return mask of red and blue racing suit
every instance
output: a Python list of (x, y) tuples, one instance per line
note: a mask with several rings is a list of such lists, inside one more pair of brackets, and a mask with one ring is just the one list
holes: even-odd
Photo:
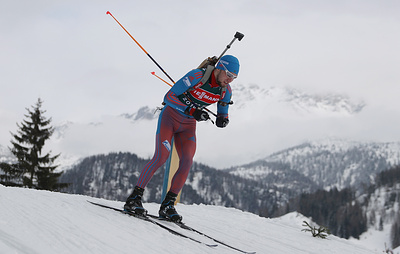
[(192, 163), (196, 148), (196, 121), (192, 116), (185, 114), (185, 110), (189, 107), (194, 107), (193, 102), (199, 107), (205, 107), (218, 101), (217, 112), (218, 117), (228, 118), (228, 109), (232, 94), (230, 84), (224, 89), (217, 84), (213, 72), (207, 82), (203, 84), (200, 81), (204, 74), (205, 69), (194, 69), (188, 73), (174, 84), (172, 88), (167, 92), (164, 98), (165, 107), (162, 110), (159, 117), (156, 135), (156, 146), (154, 156), (144, 167), (138, 179), (137, 186), (144, 188), (148, 183), (154, 174), (167, 160), (171, 151), (171, 141), (174, 137), (174, 142), (179, 158), (179, 167), (171, 182), (171, 187), (169, 191), (178, 194), (183, 187), (188, 175)]

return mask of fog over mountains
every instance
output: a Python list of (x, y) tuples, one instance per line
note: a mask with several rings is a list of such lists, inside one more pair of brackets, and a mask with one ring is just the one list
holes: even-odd
[[(224, 129), (218, 128), (210, 122), (202, 122), (197, 124), (197, 149), (195, 161), (219, 168), (224, 168), (248, 163), (265, 157), (275, 152), (310, 141), (331, 137), (336, 137), (374, 141), (374, 136), (365, 134), (365, 120), (371, 121), (364, 112), (368, 105), (364, 102), (352, 99), (348, 96), (336, 94), (318, 94), (308, 93), (294, 89), (277, 87), (263, 88), (254, 84), (246, 85), (234, 84), (233, 89), (233, 98), (234, 104), (230, 106), (230, 124)], [(57, 129), (48, 145), (52, 151), (61, 152), (63, 158), (70, 160), (96, 154), (120, 151), (132, 152), (144, 158), (148, 158), (153, 155), (154, 141), (158, 115), (157, 108), (161, 106), (162, 97), (159, 104), (144, 106), (131, 112), (123, 112), (117, 116), (103, 116), (94, 121), (83, 123), (67, 121), (60, 123), (53, 123)], [(216, 106), (212, 105), (208, 108), (215, 112)], [(378, 134), (378, 141), (383, 139)]]

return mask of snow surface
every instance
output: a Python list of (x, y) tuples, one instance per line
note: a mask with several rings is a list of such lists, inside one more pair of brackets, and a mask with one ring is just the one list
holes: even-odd
[[(105, 253), (186, 253), (241, 253), (221, 245), (212, 248), (191, 241), (172, 234), (157, 226), (114, 211), (92, 205), (85, 201), (89, 200), (117, 207), (122, 207), (123, 203), (79, 195), (66, 194), (22, 188), (6, 187), (0, 185), (0, 253), (52, 254), (57, 253), (94, 253), (98, 254)], [(184, 217), (184, 222), (193, 227), (228, 244), (247, 251), (272, 254), (276, 253), (307, 254), (335, 253), (339, 254), (348, 253), (357, 254), (382, 253), (384, 249), (376, 250), (367, 249), (359, 243), (339, 238), (331, 235), (327, 239), (313, 238), (309, 232), (302, 232), (302, 221), (309, 220), (297, 213), (291, 213), (279, 218), (272, 219), (264, 218), (245, 212), (236, 209), (205, 205), (188, 205), (178, 204), (177, 209)], [(170, 226), (204, 242), (213, 243), (208, 238), (183, 230), (168, 222), (163, 222)], [(156, 214), (159, 205), (155, 203), (144, 203), (151, 214)]]

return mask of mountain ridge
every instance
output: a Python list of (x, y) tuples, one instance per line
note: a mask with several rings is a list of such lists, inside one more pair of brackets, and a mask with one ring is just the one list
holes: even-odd
[[(400, 142), (364, 142), (347, 140), (335, 138), (328, 138), (323, 140), (307, 142), (272, 154), (263, 159), (259, 160), (259, 164), (265, 162), (274, 165), (273, 163), (280, 163), (295, 171), (311, 179), (316, 185), (328, 190), (334, 187), (341, 189), (349, 187), (357, 188), (364, 184), (373, 184), (375, 175), (380, 172), (400, 164)], [(235, 174), (240, 174), (249, 178), (254, 175), (254, 161), (252, 164), (229, 168), (230, 173)], [(256, 170), (267, 175), (271, 172), (279, 171), (279, 168), (275, 167), (264, 168), (260, 165)], [(259, 173), (256, 177), (263, 177)]]
[(240, 84), (233, 87), (233, 96), (235, 99), (235, 104), (240, 108), (244, 108), (247, 103), (256, 104), (260, 101), (270, 101), (270, 103), (276, 103), (285, 104), (292, 108), (296, 112), (314, 114), (328, 113), (332, 114), (353, 115), (361, 112), (367, 104), (363, 101), (354, 102), (349, 96), (343, 94), (327, 93), (309, 93), (290, 87), (280, 87), (272, 86), (268, 88), (263, 88), (255, 84), (251, 84), (246, 86)]

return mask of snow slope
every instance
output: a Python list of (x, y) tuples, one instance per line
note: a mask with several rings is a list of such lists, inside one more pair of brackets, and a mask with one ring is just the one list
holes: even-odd
[[(108, 253), (175, 253), (192, 253), (196, 254), (205, 253), (240, 253), (221, 245), (211, 248), (174, 235), (154, 225), (117, 212), (92, 205), (86, 199), (118, 207), (122, 207), (123, 203), (114, 201), (102, 200), (80, 195), (74, 195), (20, 188), (6, 187), (0, 185), (0, 253), (25, 253), (29, 254), (78, 253)], [(213, 206), (199, 205), (186, 205), (178, 204), (177, 207), (187, 224), (224, 242), (238, 248), (259, 253), (279, 254), (286, 253), (296, 254), (347, 253), (358, 254), (379, 253), (383, 252), (366, 249), (357, 243), (331, 236), (327, 239), (313, 238), (310, 233), (301, 231), (304, 218), (300, 215), (294, 213), (275, 219), (268, 219), (234, 209)], [(152, 203), (145, 203), (146, 208), (153, 214), (158, 211), (158, 204)], [(182, 231), (210, 244), (211, 240), (187, 231)], [(169, 222), (163, 222), (173, 227)]]

